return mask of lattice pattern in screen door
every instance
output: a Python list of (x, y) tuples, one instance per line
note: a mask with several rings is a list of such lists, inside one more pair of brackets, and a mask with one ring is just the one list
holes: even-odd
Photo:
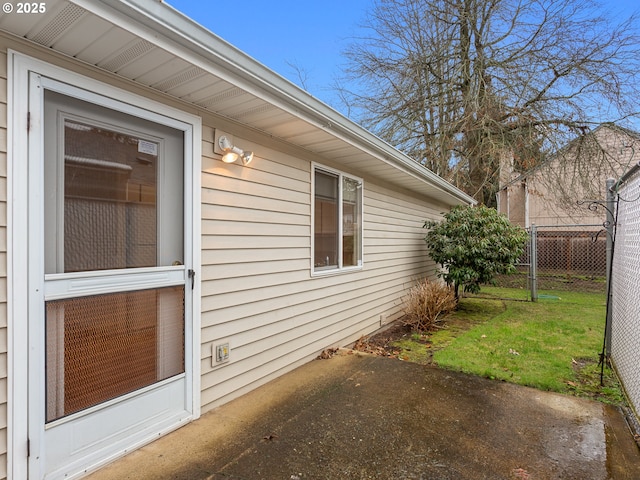
[(52, 421), (134, 391), (170, 377), (184, 372), (184, 286), (100, 295), (46, 302), (46, 367), (47, 423)]

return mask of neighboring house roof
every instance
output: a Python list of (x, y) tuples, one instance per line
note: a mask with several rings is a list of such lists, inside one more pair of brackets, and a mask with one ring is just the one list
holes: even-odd
[[(508, 215), (511, 220), (526, 226), (533, 224), (546, 226), (577, 225), (592, 227), (600, 225), (604, 214), (604, 209), (598, 211), (593, 209), (594, 202), (602, 201), (606, 196), (607, 180), (621, 175), (640, 159), (640, 134), (613, 124), (602, 124), (592, 131), (576, 138), (552, 155), (540, 165), (524, 173), (515, 175), (512, 170), (501, 172), (502, 187), (499, 192), (507, 194), (498, 196), (499, 210)], [(514, 177), (509, 181), (504, 181), (509, 173)]]
[(518, 175), (516, 177), (500, 186), (501, 191), (528, 178), (536, 175), (541, 171), (549, 167), (556, 160), (568, 154), (587, 136), (597, 136), (605, 130), (608, 130), (615, 134), (620, 134), (624, 137), (631, 139), (635, 142), (640, 142), (640, 133), (634, 131), (617, 125), (612, 123), (603, 123), (591, 131), (570, 141), (556, 152), (551, 155), (544, 161), (529, 170)]
[(352, 171), (363, 172), (381, 178), (397, 187), (429, 196), (446, 204), (475, 203), (472, 198), (399, 151), (287, 80), (272, 71), (162, 1), (142, 0), (47, 0), (47, 15), (6, 15), (0, 18), (0, 29), (81, 61), (226, 118), (233, 123), (254, 129), (312, 153), (318, 158), (327, 158)]

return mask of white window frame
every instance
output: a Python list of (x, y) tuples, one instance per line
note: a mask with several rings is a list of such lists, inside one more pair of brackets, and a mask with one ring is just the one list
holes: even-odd
[[(28, 470), (28, 384), (29, 380), (27, 364), (28, 338), (27, 323), (29, 298), (29, 249), (26, 241), (29, 231), (27, 209), (28, 201), (39, 201), (28, 197), (30, 177), (26, 160), (35, 143), (27, 128), (27, 117), (32, 125), (42, 122), (42, 112), (29, 112), (29, 100), (41, 86), (30, 86), (29, 78), (34, 73), (82, 94), (77, 98), (110, 108), (112, 100), (120, 106), (116, 110), (170, 126), (174, 123), (185, 132), (185, 175), (192, 184), (191, 216), (185, 219), (185, 228), (192, 232), (190, 245), (185, 245), (185, 259), (189, 256), (194, 267), (199, 270), (201, 263), (200, 219), (201, 215), (201, 163), (202, 121), (200, 117), (12, 50), (7, 51), (8, 104), (7, 177), (7, 198), (9, 203), (7, 211), (7, 284), (8, 296), (7, 307), (8, 329), (8, 393), (7, 472), (9, 478), (26, 478)], [(185, 364), (190, 364), (190, 390), (187, 394), (192, 413), (191, 420), (200, 417), (200, 343), (201, 307), (200, 282), (195, 282), (192, 294), (190, 333), (185, 332), (186, 348)], [(142, 268), (139, 273), (144, 277), (145, 272)]]
[[(358, 271), (362, 270), (364, 262), (363, 242), (364, 232), (364, 197), (363, 199), (364, 183), (362, 178), (352, 175), (342, 171), (313, 162), (311, 170), (311, 270), (312, 276), (323, 276)], [(315, 267), (315, 189), (316, 191), (315, 179), (317, 170), (325, 173), (338, 176), (338, 267), (320, 269)], [(358, 246), (359, 258), (356, 266), (343, 266), (343, 179), (345, 178), (358, 182), (359, 188), (358, 200), (360, 209), (360, 221), (358, 239)]]

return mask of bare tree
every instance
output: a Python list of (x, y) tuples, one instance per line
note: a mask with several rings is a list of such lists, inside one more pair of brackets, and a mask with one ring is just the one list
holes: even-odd
[(286, 61), (287, 66), (291, 69), (297, 78), (297, 82), (299, 86), (305, 90), (309, 90), (309, 79), (310, 75), (308, 70), (303, 67), (296, 61)]
[(349, 67), (345, 75), (357, 86), (346, 95), (350, 109), (359, 112), (359, 121), (383, 138), (487, 205), (494, 205), (501, 161), (506, 157), (512, 160), (516, 170), (524, 171), (537, 165), (571, 139), (605, 122), (627, 125), (636, 118), (639, 110), (640, 39), (635, 29), (636, 16), (615, 24), (599, 12), (598, 5), (590, 0), (377, 0), (367, 19), (365, 35), (355, 41), (346, 52)]

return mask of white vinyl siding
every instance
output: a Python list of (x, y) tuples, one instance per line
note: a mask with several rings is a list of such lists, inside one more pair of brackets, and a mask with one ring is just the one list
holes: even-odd
[[(311, 277), (311, 244), (313, 199), (311, 193), (312, 163), (298, 156), (267, 148), (235, 134), (236, 143), (255, 152), (255, 160), (247, 168), (237, 164), (225, 165), (212, 152), (211, 135), (206, 128), (203, 137), (203, 157), (202, 198), (203, 225), (202, 232), (202, 406), (205, 411), (226, 402), (311, 359), (328, 346), (346, 346), (402, 314), (401, 298), (419, 277), (434, 275), (435, 265), (428, 259), (422, 226), (424, 220), (437, 218), (446, 207), (388, 189), (371, 179), (364, 180), (364, 268), (346, 275)], [(217, 365), (211, 353), (216, 345), (229, 342), (230, 360)]]
[(367, 267), (376, 268), (393, 267), (415, 278), (432, 275), (435, 268), (434, 262), (429, 258), (424, 238), (426, 231), (422, 228), (425, 220), (433, 220), (441, 218), (444, 206), (437, 207), (400, 194), (396, 192), (391, 192), (377, 185), (369, 185), (365, 192), (365, 203), (366, 207), (364, 222), (365, 230), (364, 235), (366, 262), (373, 262)]
[(7, 414), (7, 346), (8, 342), (7, 333), (7, 233), (7, 119), (7, 58), (5, 50), (0, 53), (0, 478), (6, 478), (7, 472), (7, 425), (8, 421)]

